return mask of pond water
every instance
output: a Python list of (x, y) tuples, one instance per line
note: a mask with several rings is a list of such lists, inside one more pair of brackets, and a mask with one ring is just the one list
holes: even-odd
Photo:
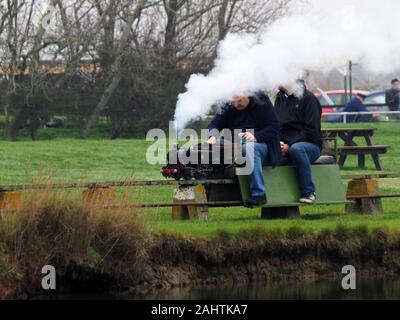
[(371, 300), (400, 300), (400, 278), (391, 278), (389, 279), (359, 279), (357, 285), (357, 290), (353, 291), (346, 291), (342, 289), (340, 280), (334, 281), (322, 281), (310, 283), (291, 283), (268, 285), (263, 284), (241, 285), (231, 287), (215, 288), (217, 287), (203, 288), (180, 288), (167, 291), (137, 294), (132, 293), (114, 294), (79, 295), (65, 296), (55, 296), (51, 299), (77, 299), (138, 300), (306, 300), (347, 300), (362, 300), (366, 299)]

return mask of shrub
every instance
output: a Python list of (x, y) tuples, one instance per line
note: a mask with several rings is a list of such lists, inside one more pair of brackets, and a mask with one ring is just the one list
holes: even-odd
[(41, 271), (43, 266), (52, 265), (56, 268), (58, 276), (62, 278), (78, 273), (86, 272), (86, 279), (106, 275), (115, 284), (125, 282), (134, 283), (138, 275), (143, 273), (149, 239), (149, 233), (143, 221), (134, 210), (113, 210), (96, 207), (85, 206), (80, 199), (65, 195), (53, 196), (43, 194), (39, 196), (32, 196), (25, 200), (20, 209), (14, 212), (7, 212), (4, 218), (0, 223), (0, 297), (7, 292), (7, 283), (12, 283), (15, 288), (15, 293), (32, 293), (40, 288), (42, 276)]

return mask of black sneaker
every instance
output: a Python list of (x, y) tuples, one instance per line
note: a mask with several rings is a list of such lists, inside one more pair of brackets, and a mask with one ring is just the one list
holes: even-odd
[(253, 196), (246, 201), (245, 205), (248, 209), (249, 208), (259, 207), (267, 204), (267, 199), (266, 195), (262, 195), (264, 196)]
[(311, 194), (301, 197), (300, 202), (300, 203), (307, 204), (314, 204), (316, 201), (316, 195), (315, 193), (311, 193)]

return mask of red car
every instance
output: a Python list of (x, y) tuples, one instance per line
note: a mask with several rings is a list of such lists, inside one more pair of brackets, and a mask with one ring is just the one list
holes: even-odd
[[(320, 92), (316, 93), (315, 95), (319, 100), (323, 108), (323, 112), (326, 113), (332, 113), (338, 110), (330, 106), (344, 106), (346, 103), (345, 94), (346, 94), (345, 90), (335, 90), (333, 91), (327, 91), (322, 93)], [(352, 94), (353, 94), (352, 98), (353, 98), (358, 94), (370, 95), (370, 92), (361, 90), (353, 90)], [(350, 92), (347, 92), (348, 96), (350, 95)]]

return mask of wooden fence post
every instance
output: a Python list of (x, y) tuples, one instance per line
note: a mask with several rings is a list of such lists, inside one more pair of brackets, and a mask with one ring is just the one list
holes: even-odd
[(175, 220), (187, 220), (192, 219), (205, 220), (209, 220), (209, 211), (207, 206), (189, 206), (184, 204), (191, 203), (206, 203), (207, 199), (206, 190), (204, 186), (190, 186), (186, 187), (182, 186), (174, 190), (173, 195), (173, 200), (174, 204), (182, 204), (182, 206), (173, 207), (172, 214), (172, 218)]
[(357, 199), (346, 205), (346, 212), (350, 214), (358, 213), (369, 214), (383, 214), (384, 212), (381, 199), (380, 194), (379, 184), (377, 180), (371, 179), (360, 179), (356, 180), (353, 180), (349, 182), (347, 194), (348, 197), (370, 197), (363, 199)]
[(22, 202), (22, 197), (21, 193), (17, 192), (0, 192), (0, 213), (1, 217), (3, 217), (5, 212), (9, 210), (16, 210), (21, 206)]

